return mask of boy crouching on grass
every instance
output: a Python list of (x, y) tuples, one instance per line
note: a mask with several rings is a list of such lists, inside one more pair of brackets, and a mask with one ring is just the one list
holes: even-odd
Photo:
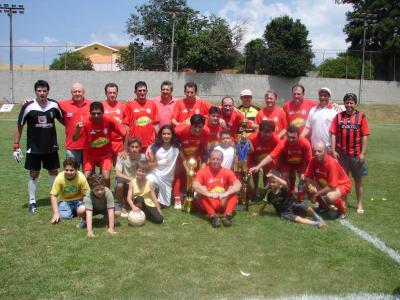
[(51, 199), (51, 203), (53, 214), (51, 221), (52, 224), (57, 224), (62, 219), (70, 219), (78, 215), (83, 218), (85, 211), (83, 204), (83, 198), (90, 189), (87, 181), (84, 175), (78, 169), (79, 165), (74, 158), (66, 158), (63, 163), (64, 171), (58, 174), (54, 182), (50, 193)]
[(132, 138), (128, 140), (128, 157), (124, 158), (120, 156), (118, 156), (115, 168), (116, 174), (116, 179), (115, 196), (119, 203), (121, 207), (121, 217), (127, 217), (128, 215), (126, 208), (127, 203), (126, 202), (127, 193), (130, 181), (136, 177), (136, 173), (138, 162), (141, 160), (145, 160), (145, 155), (140, 153), (141, 147), (141, 140), (138, 138)]
[[(305, 203), (301, 202), (296, 202), (296, 200), (290, 196), (288, 191), (287, 182), (277, 175), (276, 175), (271, 172), (267, 174), (267, 179), (269, 184), (269, 188), (267, 189), (267, 193), (263, 201), (265, 202), (261, 206), (258, 214), (261, 215), (267, 204), (268, 203), (272, 204), (275, 209), (277, 214), (281, 216), (282, 219), (291, 221), (302, 224), (317, 226), (318, 228), (322, 228), (326, 226), (326, 224), (322, 218), (310, 207), (308, 207)], [(310, 216), (312, 220), (305, 218)]]
[(87, 227), (87, 237), (94, 237), (95, 235), (93, 229), (93, 216), (99, 214), (103, 214), (105, 220), (108, 220), (108, 228), (107, 233), (111, 235), (115, 235), (117, 233), (114, 229), (114, 219), (120, 216), (121, 212), (118, 204), (114, 202), (114, 198), (112, 193), (110, 189), (106, 187), (103, 177), (100, 175), (95, 174), (89, 176), (88, 180), (91, 191), (84, 198), (84, 203), (86, 211), (86, 220), (82, 219), (78, 227), (82, 228)]

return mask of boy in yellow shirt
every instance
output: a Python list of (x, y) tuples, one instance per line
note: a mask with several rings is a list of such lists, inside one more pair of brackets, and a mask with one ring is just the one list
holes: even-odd
[(87, 181), (84, 175), (78, 170), (79, 166), (74, 158), (66, 158), (63, 163), (64, 171), (58, 174), (54, 182), (50, 193), (52, 210), (53, 210), (53, 215), (50, 223), (55, 224), (59, 223), (60, 219), (70, 219), (75, 216), (83, 217), (85, 213), (85, 208), (83, 204), (83, 198), (90, 189)]

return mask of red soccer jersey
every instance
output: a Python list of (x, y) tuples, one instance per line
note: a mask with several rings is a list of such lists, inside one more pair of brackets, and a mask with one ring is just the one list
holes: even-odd
[(229, 117), (226, 117), (223, 113), (221, 117), (224, 121), (225, 121), (228, 128), (230, 129), (232, 138), (235, 139), (237, 139), (237, 135), (241, 132), (240, 130), (242, 123), (245, 119), (244, 115), (239, 111), (235, 109), (235, 111), (234, 109)]
[(277, 133), (280, 133), (282, 130), (287, 128), (287, 121), (285, 112), (280, 108), (276, 106), (273, 110), (269, 110), (265, 108), (264, 108), (258, 112), (255, 120), (256, 124), (260, 124), (262, 120), (270, 120), (274, 121), (275, 125), (275, 129)]
[(85, 144), (84, 153), (89, 159), (99, 161), (107, 158), (111, 158), (112, 154), (111, 139), (111, 133), (113, 132), (123, 137), (126, 133), (122, 125), (113, 119), (106, 116), (103, 116), (102, 122), (98, 123), (93, 122), (91, 117), (86, 118), (83, 122), (83, 127), (82, 131), (85, 138)]
[(315, 157), (313, 157), (305, 172), (305, 176), (315, 180), (323, 187), (328, 186), (334, 188), (344, 185), (351, 186), (351, 182), (348, 176), (338, 161), (329, 155), (326, 156), (323, 162), (319, 162)]
[(130, 137), (139, 137), (142, 142), (142, 148), (147, 147), (154, 142), (155, 136), (154, 125), (159, 123), (158, 113), (156, 105), (153, 101), (147, 100), (143, 104), (138, 102), (136, 99), (134, 101), (128, 102), (125, 106), (125, 111), (124, 124), (129, 126), (130, 132)]
[(210, 132), (210, 146), (213, 146), (218, 144), (220, 139), (220, 133), (222, 130), (222, 128), (219, 123), (215, 126), (213, 126), (207, 121), (204, 127), (204, 128)]
[(181, 148), (186, 157), (192, 157), (202, 161), (207, 153), (207, 146), (209, 142), (210, 138), (210, 132), (206, 129), (204, 127), (200, 135), (193, 135), (190, 130), (191, 125), (181, 124), (175, 128), (175, 134), (181, 145)]
[(296, 106), (295, 102), (292, 100), (289, 101), (284, 104), (283, 109), (286, 115), (288, 125), (294, 124), (295, 126), (299, 128), (299, 134), (301, 133), (304, 128), (309, 112), (313, 107), (317, 105), (313, 100), (309, 99), (304, 99), (300, 105), (301, 106)]
[(340, 113), (336, 115), (332, 122), (330, 129), (330, 133), (336, 136), (336, 147), (351, 156), (359, 156), (361, 152), (362, 146), (362, 137), (365, 136), (370, 135), (370, 131), (368, 125), (366, 116), (363, 113), (356, 110), (354, 114), (350, 115), (347, 114), (346, 111)]
[(256, 132), (252, 134), (247, 138), (253, 147), (253, 152), (249, 155), (253, 158), (254, 162), (258, 163), (261, 161), (273, 151), (278, 144), (280, 140), (274, 133), (271, 138), (267, 140), (261, 140), (259, 132)]
[[(104, 109), (104, 114), (110, 117), (115, 119), (119, 124), (123, 124), (124, 115), (125, 107), (123, 103), (118, 101), (111, 103), (105, 99), (102, 103), (103, 103)], [(123, 148), (123, 140), (121, 136), (113, 132), (112, 131), (111, 136), (112, 148), (114, 153), (122, 152)]]
[(294, 145), (289, 145), (287, 138), (283, 139), (279, 143), (275, 148), (270, 155), (275, 163), (281, 158), (290, 165), (298, 165), (302, 163), (308, 164), (312, 157), (312, 150), (310, 144), (307, 139), (303, 137), (298, 137), (298, 143)]
[(200, 99), (198, 99), (194, 102), (188, 102), (185, 98), (177, 101), (174, 107), (171, 119), (175, 119), (178, 123), (190, 124), (190, 117), (195, 114), (200, 114), (204, 116), (208, 116), (208, 111), (211, 106), (211, 104), (204, 100)]
[(89, 116), (90, 112), (90, 107), (91, 101), (85, 98), (84, 98), (80, 106), (76, 105), (76, 103), (71, 99), (62, 100), (58, 103), (63, 114), (65, 129), (66, 138), (65, 143), (65, 149), (70, 150), (80, 150), (84, 149), (84, 145), (85, 141), (84, 140), (82, 130), (80, 137), (77, 141), (73, 141), (72, 138), (76, 128), (76, 124)]
[(215, 193), (224, 193), (232, 184), (238, 180), (233, 171), (223, 167), (218, 170), (213, 172), (208, 165), (199, 170), (196, 175), (195, 181), (197, 181), (202, 185), (206, 187), (208, 191)]

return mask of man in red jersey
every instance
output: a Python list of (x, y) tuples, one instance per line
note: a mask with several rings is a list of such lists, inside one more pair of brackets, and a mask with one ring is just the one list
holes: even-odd
[(346, 218), (346, 208), (342, 200), (347, 196), (351, 189), (351, 182), (345, 171), (343, 169), (338, 161), (329, 155), (327, 155), (327, 150), (325, 144), (322, 142), (317, 142), (314, 146), (314, 156), (309, 164), (305, 173), (305, 179), (307, 190), (313, 202), (318, 201), (322, 209), (326, 209), (328, 204), (332, 204), (336, 207), (341, 218)]
[(243, 122), (247, 122), (243, 114), (237, 110), (236, 110), (234, 106), (234, 102), (233, 98), (229, 96), (224, 96), (221, 101), (222, 113), (222, 119), (224, 122), (226, 126), (231, 132), (231, 136), (236, 140), (237, 140), (242, 131), (242, 126)]
[(350, 172), (355, 181), (355, 185), (357, 200), (357, 213), (362, 214), (364, 213), (362, 202), (363, 188), (362, 177), (367, 175), (368, 173), (365, 157), (367, 149), (368, 139), (370, 132), (365, 114), (356, 110), (357, 97), (354, 93), (349, 93), (344, 96), (345, 111), (338, 114), (336, 116), (333, 120), (330, 128), (332, 152), (333, 156), (339, 159), (339, 161), (348, 174)]
[(175, 105), (178, 100), (177, 98), (172, 96), (173, 89), (173, 85), (172, 82), (168, 81), (163, 81), (161, 85), (161, 95), (152, 98), (157, 107), (158, 111), (159, 118), (160, 124), (159, 123), (160, 128), (165, 125), (171, 125), (171, 119), (173, 110)]
[(142, 147), (141, 152), (144, 153), (148, 146), (152, 144), (155, 140), (155, 137), (159, 129), (159, 120), (157, 106), (153, 101), (147, 100), (147, 94), (148, 92), (146, 82), (140, 81), (135, 84), (135, 89), (136, 99), (127, 103), (125, 107), (125, 114), (124, 123), (129, 132), (129, 137), (137, 137), (141, 139), (142, 143)]
[[(275, 133), (275, 126), (274, 121), (270, 120), (262, 120), (259, 125), (259, 130), (248, 137), (251, 147), (251, 151), (248, 157), (248, 166), (251, 168), (255, 166), (261, 162), (265, 157), (269, 155), (278, 144), (280, 139), (278, 137)], [(263, 181), (265, 186), (267, 178), (266, 175), (274, 168), (275, 164), (272, 160), (271, 162), (263, 167), (263, 172), (264, 176)], [(259, 172), (253, 174), (253, 178), (254, 186), (256, 190), (256, 195), (258, 194), (258, 190)]]
[[(290, 182), (290, 192), (294, 193), (295, 182), (295, 174), (298, 173), (301, 180), (303, 180), (305, 170), (312, 157), (312, 150), (309, 141), (303, 137), (299, 137), (298, 128), (294, 125), (290, 125), (287, 130), (287, 137), (279, 142), (279, 143), (270, 154), (266, 157), (256, 166), (249, 170), (250, 173), (254, 173), (258, 172), (260, 168), (272, 162), (279, 163), (278, 167), (286, 181)], [(289, 180), (289, 175), (293, 174), (294, 176), (290, 176), (290, 181)]]
[(256, 124), (260, 124), (264, 120), (272, 120), (275, 125), (275, 129), (277, 134), (280, 139), (284, 137), (286, 133), (287, 123), (286, 115), (282, 109), (276, 106), (277, 95), (276, 91), (272, 90), (268, 90), (265, 94), (265, 107), (258, 112), (255, 120)]
[(219, 107), (213, 106), (209, 108), (208, 117), (205, 125), (204, 128), (210, 132), (210, 139), (209, 144), (210, 142), (210, 147), (216, 146), (219, 142), (220, 138), (220, 134), (222, 130), (222, 128), (220, 124), (221, 113), (221, 109)]
[(288, 126), (293, 124), (299, 128), (300, 134), (304, 128), (309, 112), (311, 108), (317, 105), (313, 100), (308, 99), (304, 99), (304, 95), (305, 91), (304, 86), (297, 84), (292, 87), (292, 100), (287, 101), (284, 105), (283, 109), (286, 114), (287, 122)]
[[(123, 123), (125, 107), (123, 103), (117, 100), (118, 92), (118, 85), (114, 83), (107, 83), (105, 86), (105, 91), (106, 99), (102, 102), (104, 107), (104, 113), (105, 115), (115, 119), (119, 124)], [(111, 136), (112, 153), (113, 159), (113, 164), (115, 165), (117, 158), (118, 154), (124, 150), (124, 142), (121, 136), (113, 132), (112, 131)]]
[(84, 146), (83, 167), (84, 175), (87, 177), (92, 174), (97, 166), (101, 169), (101, 173), (103, 177), (107, 187), (110, 187), (110, 173), (112, 166), (112, 153), (111, 136), (112, 132), (124, 138), (126, 137), (126, 132), (123, 126), (112, 118), (104, 116), (104, 108), (102, 102), (94, 102), (90, 104), (90, 116), (76, 124), (76, 129), (73, 135), (73, 140), (78, 140), (82, 134), (85, 142)]
[(190, 124), (190, 117), (195, 114), (200, 114), (204, 116), (208, 115), (208, 111), (211, 106), (211, 104), (204, 100), (197, 98), (197, 84), (193, 82), (187, 82), (184, 87), (184, 92), (186, 97), (177, 101), (174, 108), (172, 115), (172, 123), (175, 127), (179, 124)]
[(79, 164), (83, 164), (83, 155), (84, 141), (82, 136), (75, 141), (72, 138), (75, 131), (75, 127), (78, 122), (83, 118), (89, 117), (89, 108), (91, 101), (84, 97), (85, 91), (83, 85), (80, 83), (73, 83), (71, 88), (71, 92), (72, 98), (70, 99), (60, 100), (59, 105), (64, 117), (66, 138), (65, 141), (66, 157), (73, 157)]
[(213, 150), (210, 155), (210, 163), (198, 171), (193, 183), (193, 187), (200, 197), (200, 208), (209, 216), (212, 227), (220, 227), (221, 223), (216, 213), (223, 213), (224, 215), (223, 221), (224, 226), (232, 226), (233, 213), (238, 201), (237, 193), (241, 190), (241, 184), (240, 182), (232, 171), (221, 166), (223, 159), (223, 155), (221, 151), (217, 150)]
[(199, 114), (195, 114), (190, 119), (190, 125), (182, 124), (176, 127), (175, 133), (176, 137), (180, 143), (181, 150), (180, 154), (180, 158), (177, 162), (173, 190), (175, 202), (175, 209), (181, 209), (181, 201), (180, 192), (182, 191), (186, 194), (186, 179), (189, 169), (187, 162), (190, 158), (194, 158), (197, 162), (198, 167), (200, 162), (205, 163), (207, 160), (208, 148), (209, 144), (210, 134), (208, 130), (204, 128), (205, 122), (205, 118)]

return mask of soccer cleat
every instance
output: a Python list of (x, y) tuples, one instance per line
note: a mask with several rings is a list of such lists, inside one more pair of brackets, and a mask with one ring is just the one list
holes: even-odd
[(181, 202), (175, 202), (174, 207), (174, 209), (181, 210), (182, 210), (182, 206)]
[(210, 220), (211, 224), (214, 228), (221, 227), (221, 223), (218, 217), (214, 215), (210, 217)]
[(326, 227), (326, 223), (323, 221), (318, 221), (316, 225), (319, 229), (322, 229)]
[(231, 214), (227, 214), (223, 220), (223, 222), (222, 220), (224, 226), (227, 227), (228, 227), (232, 226), (232, 222), (233, 216)]
[(37, 208), (36, 203), (30, 203), (28, 207), (28, 212), (32, 214), (38, 213), (37, 212)]
[(86, 221), (82, 218), (81, 217), (80, 221), (76, 226), (76, 228), (81, 229), (86, 228)]

